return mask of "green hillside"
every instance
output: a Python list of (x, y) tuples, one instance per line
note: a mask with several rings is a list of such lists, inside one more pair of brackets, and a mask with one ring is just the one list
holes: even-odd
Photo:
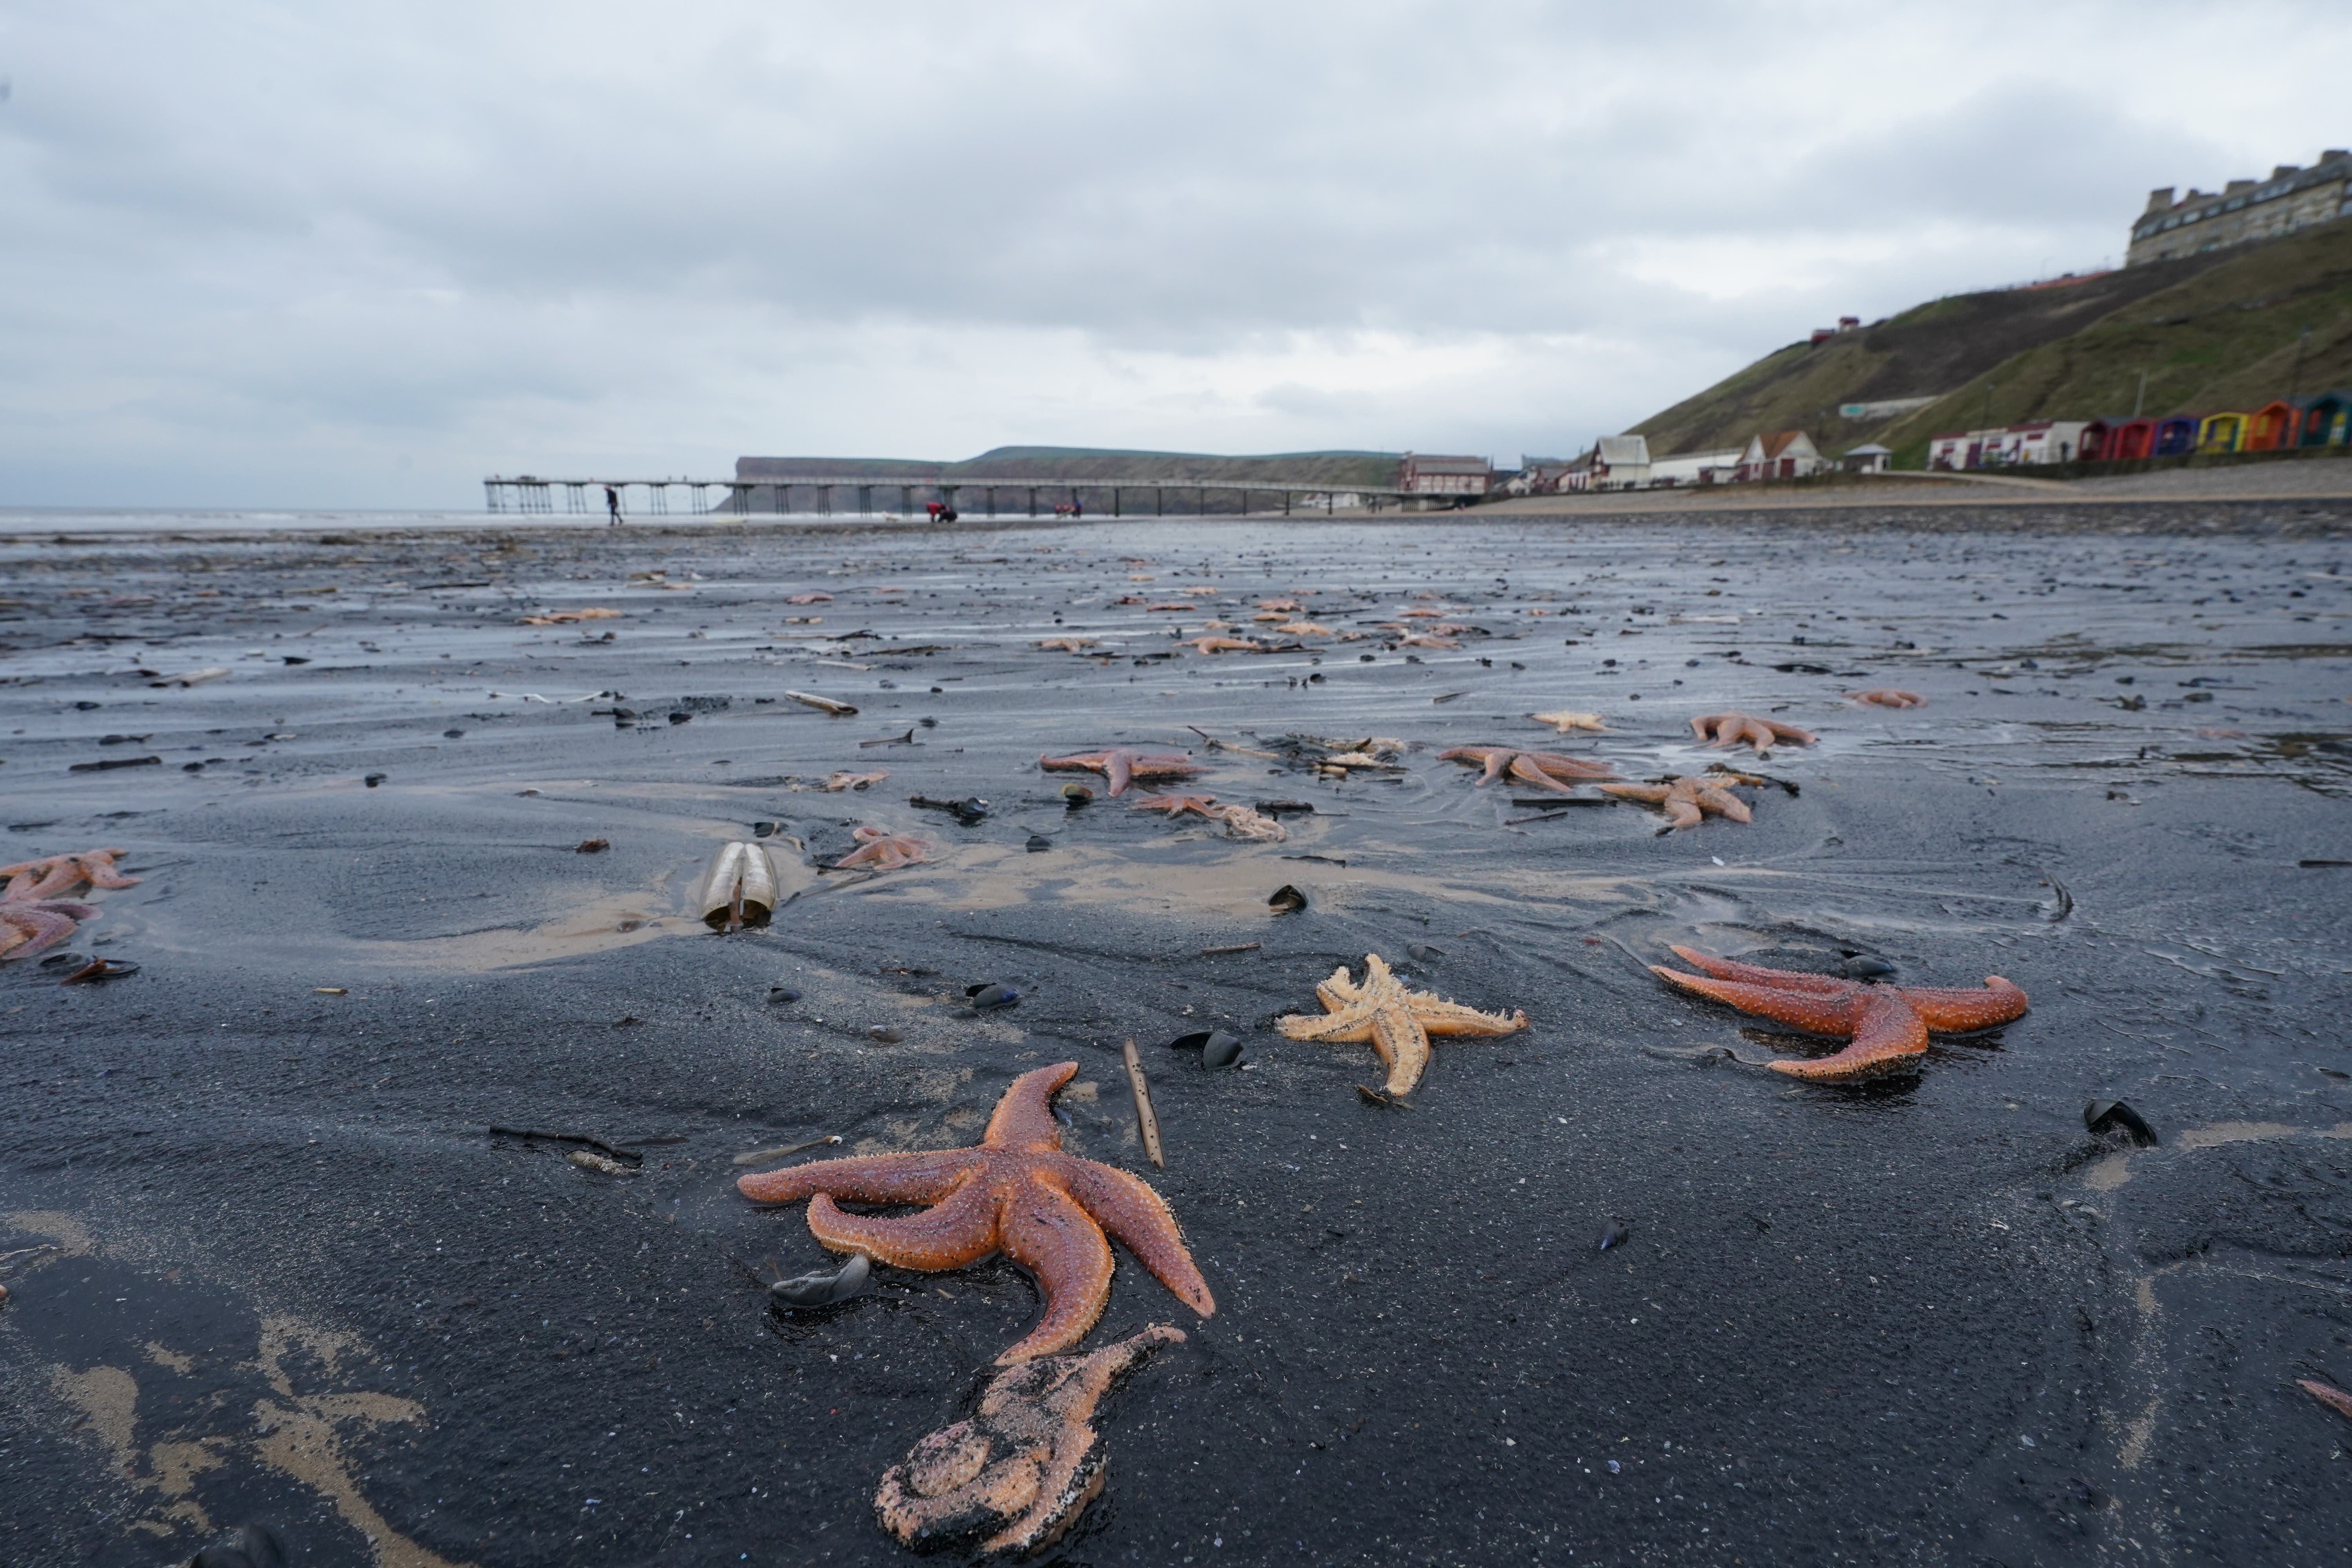
[[(2142, 370), (2148, 373), (2146, 412), (2252, 406), (2290, 391), (2302, 330), (2302, 392), (2352, 383), (2352, 220), (2340, 220), (2282, 240), (2115, 272), (2062, 286), (1948, 297), (1819, 345), (1792, 344), (1635, 426), (1656, 453), (1740, 445), (1758, 431), (1805, 427), (1826, 453), (1874, 440), (1895, 448), (1898, 467), (1922, 467), (1927, 437), (1937, 431), (2040, 418), (2086, 418), (2131, 411)], [(1940, 394), (1935, 404), (1890, 419), (1847, 421), (1838, 405)]]

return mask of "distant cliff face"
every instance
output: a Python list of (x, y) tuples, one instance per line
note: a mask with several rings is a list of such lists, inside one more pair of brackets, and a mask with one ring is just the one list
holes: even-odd
[(750, 481), (830, 479), (884, 484), (984, 483), (990, 480), (1032, 480), (1065, 484), (1227, 481), (1339, 488), (1394, 485), (1402, 454), (1347, 451), (1325, 451), (1241, 457), (1047, 447), (1004, 447), (963, 460), (943, 461), (845, 458), (746, 457), (737, 459), (736, 479)]

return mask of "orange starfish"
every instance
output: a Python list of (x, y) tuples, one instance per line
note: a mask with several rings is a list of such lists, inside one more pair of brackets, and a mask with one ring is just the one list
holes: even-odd
[(929, 841), (908, 835), (895, 835), (883, 828), (862, 825), (854, 830), (853, 837), (858, 847), (837, 860), (833, 868), (839, 869), (869, 865), (878, 869), (898, 868), (928, 858)]
[(905, 1461), (885, 1472), (875, 1500), (880, 1521), (902, 1544), (921, 1551), (968, 1542), (983, 1531), (995, 1531), (977, 1545), (979, 1553), (1034, 1552), (1059, 1538), (1104, 1488), (1105, 1462), (1090, 1416), (1109, 1388), (1161, 1346), (1186, 1341), (1181, 1330), (1154, 1324), (1135, 1335), (1087, 1355), (1042, 1358), (1000, 1373), (983, 1392), (976, 1413), (919, 1439)]
[(1851, 1041), (1843, 1049), (1823, 1058), (1774, 1060), (1770, 1068), (1811, 1082), (1851, 1082), (1897, 1071), (1927, 1049), (1929, 1033), (1979, 1030), (2016, 1019), (2028, 1010), (2028, 999), (2021, 990), (2000, 975), (1987, 977), (1984, 989), (1914, 987), (1864, 983), (1740, 963), (1675, 945), (1670, 951), (1708, 975), (1708, 979), (1653, 964), (1652, 972), (1681, 988), (1798, 1028)]
[(1687, 775), (1675, 778), (1669, 784), (1602, 784), (1599, 787), (1605, 794), (1662, 805), (1670, 818), (1667, 831), (1699, 826), (1707, 812), (1744, 824), (1752, 820), (1750, 808), (1715, 781), (1702, 776)]
[(1114, 797), (1123, 793), (1134, 780), (1161, 777), (1185, 777), (1202, 770), (1182, 754), (1147, 754), (1123, 747), (1057, 757), (1041, 755), (1038, 765), (1048, 771), (1092, 771), (1104, 773), (1109, 782), (1108, 794)]
[(1713, 735), (1712, 745), (1719, 748), (1745, 742), (1752, 745), (1760, 756), (1779, 740), (1799, 744), (1812, 744), (1816, 736), (1800, 728), (1738, 711), (1727, 711), (1693, 717), (1691, 723), (1696, 735), (1702, 740)]
[(1926, 705), (1926, 699), (1918, 694), (1896, 689), (1874, 689), (1846, 693), (1849, 698), (1858, 701), (1895, 708), (1909, 708)]
[(1440, 753), (1440, 759), (1484, 765), (1484, 774), (1476, 783), (1482, 786), (1507, 773), (1511, 779), (1550, 792), (1568, 795), (1573, 793), (1565, 782), (1617, 777), (1607, 764), (1560, 754), (1505, 746), (1474, 745), (1451, 749)]
[[(1162, 1283), (1202, 1317), (1213, 1316), (1215, 1303), (1166, 1204), (1153, 1189), (1129, 1173), (1062, 1152), (1050, 1100), (1079, 1069), (1073, 1060), (1023, 1074), (1003, 1094), (979, 1146), (829, 1160), (740, 1178), (739, 1190), (755, 1202), (782, 1205), (810, 1197), (808, 1222), (816, 1239), (836, 1252), (861, 1252), (882, 1263), (929, 1272), (961, 1268), (999, 1250), (1033, 1275), (1045, 1299), (1045, 1313), (1033, 1331), (997, 1359), (1004, 1366), (1067, 1350), (1093, 1328), (1108, 1300), (1114, 1260), (1104, 1232), (1118, 1237)], [(927, 1205), (928, 1213), (902, 1217), (852, 1215), (836, 1207), (835, 1197), (871, 1205)]]
[(11, 900), (0, 902), (0, 958), (11, 962), (29, 958), (56, 945), (74, 934), (79, 921), (94, 918), (101, 911), (94, 905), (63, 900)]
[(111, 861), (128, 852), (120, 848), (102, 848), (45, 858), (0, 868), (0, 878), (9, 879), (0, 900), (12, 902), (53, 899), (88, 882), (92, 888), (117, 889), (136, 885), (138, 879), (124, 876), (115, 868)]

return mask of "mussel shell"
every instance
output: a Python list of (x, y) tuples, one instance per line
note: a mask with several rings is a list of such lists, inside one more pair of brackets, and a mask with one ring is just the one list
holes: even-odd
[(782, 1307), (804, 1309), (833, 1306), (863, 1293), (871, 1284), (871, 1262), (864, 1253), (853, 1254), (840, 1268), (831, 1271), (817, 1271), (777, 1281), (769, 1288), (772, 1300)]
[(59, 952), (39, 959), (38, 967), (46, 969), (71, 967), (77, 969), (87, 965), (91, 961), (89, 955), (68, 952)]
[(1885, 959), (1870, 954), (1855, 954), (1844, 958), (1840, 965), (1841, 973), (1847, 978), (1858, 980), (1871, 980), (1883, 978), (1895, 973), (1895, 966)]
[(1032, 834), (1026, 841), (1025, 849), (1030, 853), (1037, 853), (1049, 851), (1054, 847), (1053, 841), (1045, 836), (1038, 834)]
[(799, 1001), (803, 994), (798, 989), (790, 985), (780, 984), (770, 986), (766, 1000), (772, 1005), (783, 1005)]
[(2084, 1107), (2084, 1119), (2086, 1129), (2095, 1136), (2113, 1131), (2124, 1131), (2137, 1144), (2144, 1147), (2159, 1145), (2160, 1139), (2153, 1128), (2134, 1108), (2120, 1100), (2093, 1100)]
[(1301, 911), (1307, 908), (1308, 901), (1305, 894), (1292, 885), (1286, 884), (1271, 894), (1266, 901), (1269, 908), (1275, 914), (1281, 915)]
[(1599, 1235), (1596, 1250), (1604, 1252), (1612, 1247), (1624, 1245), (1631, 1239), (1632, 1228), (1623, 1222), (1612, 1219), (1605, 1223)]
[(1220, 1032), (1212, 1036), (1202, 1047), (1202, 1066), (1206, 1070), (1216, 1070), (1235, 1066), (1241, 1058), (1243, 1046), (1240, 1038)]
[(998, 1010), (1016, 1005), (1021, 995), (1017, 989), (999, 984), (992, 983), (966, 988), (971, 1006), (982, 1011)]
[(881, 1044), (898, 1044), (905, 1038), (901, 1031), (886, 1026), (869, 1026), (865, 1032), (867, 1038)]

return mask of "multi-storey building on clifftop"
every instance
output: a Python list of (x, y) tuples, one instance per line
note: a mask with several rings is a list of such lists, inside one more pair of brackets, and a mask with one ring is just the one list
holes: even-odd
[(2352, 152), (2331, 148), (2309, 169), (2280, 164), (2268, 180), (2231, 180), (2221, 194), (2207, 194), (2192, 189), (2178, 202), (2170, 186), (2152, 191), (2144, 216), (2134, 224), (2126, 254), (2126, 266), (2278, 237), (2300, 228), (2352, 215)]

